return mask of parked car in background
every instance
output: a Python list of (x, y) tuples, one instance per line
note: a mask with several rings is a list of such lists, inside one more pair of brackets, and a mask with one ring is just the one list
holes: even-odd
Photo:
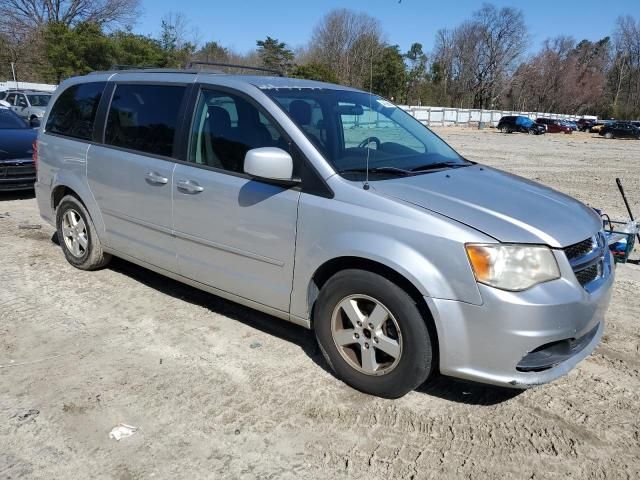
[(11, 103), (10, 105), (5, 99), (8, 93), (8, 91), (0, 91), (0, 107), (11, 107)]
[(525, 116), (502, 116), (496, 128), (503, 133), (508, 133), (519, 132), (532, 134), (536, 135), (543, 134), (546, 132), (545, 126), (537, 123)]
[(625, 138), (640, 139), (640, 128), (634, 125), (630, 122), (614, 122), (604, 126), (599, 132), (598, 132), (600, 136), (603, 136), (608, 139), (617, 138)]
[(579, 131), (585, 132), (589, 131), (596, 121), (596, 120), (582, 118), (577, 121), (577, 124)]
[(578, 129), (577, 123), (573, 121), (566, 120), (562, 120), (561, 123), (561, 124), (571, 128), (572, 131), (577, 131)]
[[(315, 330), (323, 354), (338, 377), (355, 388), (370, 394), (396, 398), (423, 383), (437, 369), (446, 375), (523, 389), (562, 377), (595, 349), (601, 339), (614, 276), (611, 254), (605, 243), (600, 216), (591, 208), (562, 193), (462, 157), (424, 125), (386, 99), (350, 87), (299, 79), (176, 71), (135, 71), (99, 72), (65, 81), (57, 90), (38, 136), (36, 197), (41, 217), (55, 227), (66, 260), (80, 270), (94, 270), (107, 265), (112, 254), (209, 292)], [(385, 127), (370, 127), (374, 118)]]
[(640, 128), (640, 121), (631, 121), (630, 123), (634, 126)]
[(33, 146), (38, 132), (32, 128), (21, 118), (8, 108), (0, 106), (0, 191), (9, 190), (19, 190), (32, 189), (36, 178), (36, 173), (33, 158)]
[(570, 127), (564, 124), (562, 120), (553, 119), (547, 118), (537, 118), (536, 123), (545, 125), (547, 129), (547, 133), (562, 133), (569, 134), (574, 130)]
[(51, 97), (51, 94), (46, 92), (30, 91), (10, 91), (4, 100), (11, 105), (10, 108), (17, 114), (23, 118), (30, 120), (36, 118), (42, 119), (47, 105)]
[(598, 133), (602, 130), (601, 129), (608, 125), (612, 123), (612, 121), (597, 121), (591, 126), (590, 131), (592, 133)]

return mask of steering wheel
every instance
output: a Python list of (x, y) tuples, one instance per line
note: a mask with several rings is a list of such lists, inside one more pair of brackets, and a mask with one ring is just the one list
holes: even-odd
[(364, 148), (366, 147), (372, 142), (376, 144), (376, 150), (380, 150), (381, 148), (381, 142), (379, 138), (374, 136), (370, 136), (372, 137), (365, 138), (358, 146), (358, 148)]

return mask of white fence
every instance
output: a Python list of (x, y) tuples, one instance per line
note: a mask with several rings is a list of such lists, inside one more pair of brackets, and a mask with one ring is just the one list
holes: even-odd
[(4, 81), (6, 82), (0, 82), (0, 91), (5, 91), (9, 89), (13, 89), (34, 90), (52, 92), (57, 88), (57, 85), (36, 83), (24, 82)]
[(464, 109), (440, 107), (418, 106), (400, 106), (406, 111), (423, 123), (428, 126), (477, 126), (481, 122), (487, 126), (497, 126), (501, 117), (511, 115), (525, 116), (533, 120), (537, 118), (549, 118), (567, 120), (577, 120), (581, 117), (573, 115), (539, 112), (525, 112), (501, 110)]

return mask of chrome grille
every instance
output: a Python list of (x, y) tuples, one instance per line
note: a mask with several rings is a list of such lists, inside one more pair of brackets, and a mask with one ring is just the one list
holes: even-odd
[(606, 252), (606, 242), (602, 233), (599, 233), (591, 237), (582, 241), (564, 248), (565, 253), (573, 270), (577, 280), (586, 290), (589, 284), (602, 276), (604, 267), (603, 263)]
[(599, 277), (599, 269), (597, 264), (581, 270), (575, 273), (578, 281), (582, 286), (584, 286)]
[(594, 241), (594, 237), (592, 237), (577, 243), (569, 246), (564, 249), (565, 253), (570, 261), (577, 258), (581, 257), (591, 252), (597, 246), (597, 242)]

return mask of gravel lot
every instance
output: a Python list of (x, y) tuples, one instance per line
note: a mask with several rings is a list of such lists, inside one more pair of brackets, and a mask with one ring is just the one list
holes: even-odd
[[(87, 274), (68, 266), (59, 248), (51, 242), (53, 230), (39, 219), (35, 201), (31, 195), (2, 194), (0, 206), (0, 478), (164, 478), (181, 479), (210, 478), (479, 478), (573, 478), (577, 479), (640, 478), (640, 266), (620, 265), (603, 344), (567, 378), (526, 392), (497, 389), (440, 378), (401, 399), (389, 401), (362, 395), (339, 382), (328, 372), (310, 332), (177, 283), (123, 261), (115, 261), (108, 269)], [(636, 213), (640, 214), (640, 141), (602, 140), (589, 134), (532, 136), (442, 127), (436, 131), (468, 157), (550, 185), (617, 216), (626, 216), (613, 178), (622, 177)], [(117, 442), (108, 438), (109, 430), (121, 422), (140, 427), (135, 435)], [(43, 224), (41, 229), (20, 228), (32, 224)]]

